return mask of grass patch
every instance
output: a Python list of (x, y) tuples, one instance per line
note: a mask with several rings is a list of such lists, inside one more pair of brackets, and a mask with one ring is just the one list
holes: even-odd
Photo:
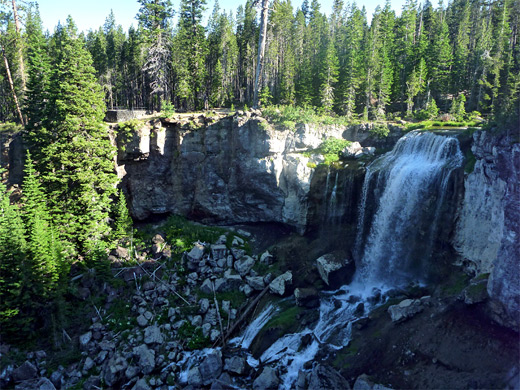
[(490, 275), (490, 273), (485, 273), (481, 274), (474, 278), (474, 281), (478, 281), (488, 279)]
[[(160, 228), (166, 236), (166, 241), (171, 244), (172, 254), (179, 255), (186, 251), (191, 250), (194, 242), (198, 241), (210, 243), (215, 243), (220, 236), (229, 232), (229, 231), (223, 228), (206, 226), (194, 223), (181, 216), (174, 215), (169, 217), (165, 223)], [(150, 241), (153, 235), (157, 233), (157, 228), (150, 225), (138, 229), (135, 235), (135, 239), (143, 243)]]
[[(217, 292), (216, 297), (219, 302), (219, 306), (222, 301), (230, 301), (231, 306), (234, 308), (239, 308), (247, 300), (247, 296), (243, 292), (238, 290), (226, 292)], [(208, 294), (201, 291), (197, 289), (197, 294), (199, 298), (205, 298), (210, 300), (210, 302), (213, 302), (214, 298), (213, 294)]]
[(446, 284), (441, 287), (441, 291), (444, 296), (456, 296), (460, 294), (469, 283), (470, 277), (462, 272), (452, 274), (451, 278), (447, 282)]
[(128, 300), (122, 299), (116, 299), (111, 305), (109, 311), (109, 315), (105, 317), (104, 322), (107, 327), (111, 330), (115, 332), (120, 332), (132, 329), (137, 323), (135, 316), (131, 312), (131, 306)]
[(474, 128), (478, 129), (478, 126), (481, 125), (481, 122), (476, 120), (464, 121), (442, 121), (426, 120), (419, 122), (413, 123), (409, 123), (404, 126), (404, 131), (420, 130), (427, 130), (434, 129), (437, 127), (455, 127), (453, 128), (461, 127), (465, 127)]
[(465, 173), (469, 174), (473, 172), (476, 162), (476, 158), (471, 149), (468, 149), (465, 154), (466, 163), (464, 169)]
[(276, 316), (271, 319), (266, 325), (267, 328), (280, 328), (286, 330), (295, 327), (299, 324), (299, 319), (298, 321), (299, 316), (303, 310), (300, 306), (292, 306), (283, 310)]
[(187, 321), (185, 321), (179, 329), (178, 335), (180, 340), (188, 340), (186, 345), (188, 350), (193, 350), (202, 349), (210, 346), (210, 342), (209, 338), (203, 336), (202, 329), (194, 326)]

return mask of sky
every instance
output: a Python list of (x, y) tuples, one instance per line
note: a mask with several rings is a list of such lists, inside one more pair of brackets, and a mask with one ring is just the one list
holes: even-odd
[[(139, 9), (139, 3), (135, 0), (38, 0), (39, 6), (44, 28), (48, 30), (52, 33), (60, 20), (62, 24), (66, 21), (68, 15), (72, 16), (80, 31), (87, 31), (91, 29), (95, 30), (102, 26), (111, 9), (113, 9), (117, 24), (121, 24), (126, 32), (132, 24), (136, 27), (137, 23), (135, 17)], [(220, 8), (227, 11), (232, 10), (234, 14), (237, 8), (241, 4), (245, 4), (245, 0), (219, 0)], [(365, 5), (368, 15), (371, 15), (377, 4), (384, 5), (385, 0), (357, 0), (358, 7)], [(321, 11), (329, 14), (332, 8), (333, 0), (321, 0)], [(393, 9), (399, 14), (405, 0), (391, 0)], [(213, 8), (214, 4), (214, 0), (207, 0), (207, 9), (206, 13), (209, 14)], [(303, 0), (293, 0), (292, 3), (294, 8), (300, 7)], [(179, 8), (180, 0), (173, 0), (175, 11)]]

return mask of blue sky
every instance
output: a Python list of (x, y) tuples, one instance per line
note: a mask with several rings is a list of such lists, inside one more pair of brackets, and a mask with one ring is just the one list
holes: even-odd
[[(135, 0), (38, 0), (40, 11), (45, 28), (52, 32), (59, 21), (64, 22), (70, 13), (81, 31), (86, 31), (99, 28), (103, 24), (111, 9), (113, 8), (117, 23), (122, 25), (125, 31), (132, 25), (137, 26), (137, 22), (135, 18), (139, 8), (139, 3)], [(240, 4), (245, 4), (245, 0), (220, 0), (219, 3), (222, 9), (235, 11)], [(384, 5), (384, 0), (357, 0), (358, 6), (365, 5), (370, 16), (377, 4)], [(332, 7), (333, 0), (320, 0), (322, 12), (329, 13)], [(405, 0), (391, 0), (393, 9), (399, 13)], [(214, 4), (214, 0), (207, 0), (207, 12), (209, 13), (213, 8)], [(300, 6), (303, 0), (293, 0), (292, 3), (295, 9)], [(180, 0), (173, 0), (174, 8), (179, 9)]]

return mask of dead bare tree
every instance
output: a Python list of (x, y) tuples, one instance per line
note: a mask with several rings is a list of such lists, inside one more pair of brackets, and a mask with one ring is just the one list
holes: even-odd
[(12, 77), (9, 65), (9, 62), (6, 55), (4, 48), (4, 46), (0, 44), (0, 46), (3, 58), (10, 87), (16, 107), (17, 112), (20, 120), (20, 122), (24, 127), (25, 123), (24, 118), (22, 114), (17, 96)]
[(263, 66), (267, 34), (268, 10), (269, 0), (262, 0), (262, 7), (260, 25), (259, 43), (258, 52), (258, 56), (256, 72), (254, 90), (253, 107), (258, 109), (259, 103), (259, 90), (261, 83), (262, 70)]
[(23, 56), (23, 52), (21, 34), (20, 21), (18, 13), (17, 5), (16, 4), (16, 0), (12, 0), (13, 16), (15, 24), (16, 37), (17, 43), (19, 62), (19, 69), (22, 86), (22, 91), (25, 92), (26, 88), (26, 79), (24, 61)]

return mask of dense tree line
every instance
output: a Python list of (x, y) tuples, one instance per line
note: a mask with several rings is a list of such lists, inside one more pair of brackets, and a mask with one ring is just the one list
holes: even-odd
[[(391, 113), (410, 116), (433, 105), (448, 113), (454, 100), (464, 94), (466, 111), (479, 111), (485, 114), (511, 113), (517, 106), (520, 77), (519, 21), (520, 4), (513, 0), (453, 0), (446, 7), (442, 2), (435, 8), (428, 0), (419, 5), (416, 0), (407, 0), (399, 17), (388, 3), (376, 8), (369, 24), (365, 8), (335, 0), (330, 17), (321, 12), (318, 0), (305, 1), (295, 10), (289, 0), (272, 0), (269, 5), (265, 52), (259, 88), (263, 103), (307, 105), (336, 115), (373, 120), (384, 119)], [(207, 26), (202, 26), (202, 15), (206, 8), (206, 0), (181, 0), (177, 11), (169, 0), (139, 0), (138, 27), (123, 31), (112, 12), (103, 26), (79, 37), (92, 57), (97, 79), (103, 90), (106, 106), (113, 107), (160, 109), (162, 101), (172, 102), (180, 110), (202, 109), (205, 103), (212, 107), (253, 104), (259, 37), (258, 5), (250, 0), (239, 6), (235, 14), (222, 12), (216, 1)], [(29, 26), (18, 37), (12, 12), (4, 12), (2, 41), (15, 81), (15, 89), (20, 100), (25, 94), (20, 66), (20, 45), (25, 53), (25, 63), (32, 61)], [(4, 68), (0, 79), (3, 120), (18, 118)], [(47, 52), (51, 52), (59, 28), (50, 36), (44, 36)], [(27, 19), (36, 11), (32, 8), (23, 13)], [(175, 13), (178, 21), (173, 23)]]

